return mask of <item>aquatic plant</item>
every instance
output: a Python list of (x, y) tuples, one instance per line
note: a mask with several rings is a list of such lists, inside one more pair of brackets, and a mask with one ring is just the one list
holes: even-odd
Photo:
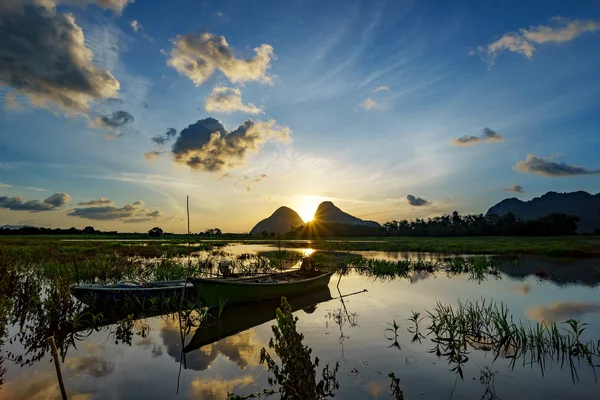
[(403, 392), (400, 387), (400, 379), (396, 377), (396, 375), (392, 372), (388, 373), (388, 378), (390, 378), (390, 388), (392, 392), (392, 396), (393, 396), (395, 400), (404, 400), (404, 397)]
[(273, 350), (281, 362), (279, 366), (265, 348), (261, 349), (260, 356), (260, 364), (266, 364), (268, 370), (273, 376), (268, 378), (269, 385), (279, 385), (278, 391), (283, 399), (324, 399), (328, 397), (333, 397), (339, 386), (336, 376), (339, 369), (339, 363), (331, 370), (327, 364), (322, 371), (322, 379), (317, 382), (316, 377), (316, 369), (320, 361), (316, 356), (313, 363), (311, 357), (312, 349), (302, 343), (304, 336), (297, 331), (296, 324), (298, 318), (293, 316), (291, 307), (285, 298), (281, 298), (281, 305), (276, 312), (277, 325), (272, 326), (273, 336), (269, 343), (269, 349)]
[[(583, 338), (587, 325), (570, 319), (560, 326), (554, 322), (532, 323), (515, 322), (508, 309), (504, 304), (483, 299), (473, 301), (459, 302), (456, 307), (438, 302), (432, 310), (427, 311), (428, 333), (424, 336), (434, 344), (430, 352), (447, 359), (451, 369), (463, 378), (462, 367), (469, 359), (470, 348), (494, 353), (494, 362), (500, 355), (509, 359), (513, 369), (519, 359), (524, 364), (537, 364), (543, 373), (547, 362), (557, 362), (562, 366), (568, 363), (574, 381), (578, 381), (577, 363), (584, 360), (593, 370), (600, 356), (600, 344)], [(414, 312), (412, 319), (418, 318)], [(408, 330), (413, 334), (416, 330)]]

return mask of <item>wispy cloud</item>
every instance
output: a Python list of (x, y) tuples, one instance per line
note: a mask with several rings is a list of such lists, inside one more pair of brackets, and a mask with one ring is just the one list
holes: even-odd
[[(535, 50), (535, 44), (558, 43), (562, 43), (570, 41), (586, 33), (592, 33), (600, 30), (600, 22), (592, 20), (579, 20), (560, 17), (555, 17), (550, 20), (550, 25), (531, 26), (527, 29), (522, 27), (518, 32), (509, 32), (485, 47), (479, 46), (476, 50), (480, 54), (490, 69), (495, 63), (497, 57), (504, 51), (510, 51), (524, 56), (528, 59), (533, 58)], [(469, 54), (474, 55), (475, 51), (471, 50)]]
[(247, 104), (243, 104), (241, 90), (238, 88), (230, 88), (222, 86), (216, 86), (206, 99), (205, 104), (205, 110), (209, 112), (229, 113), (237, 111), (245, 112), (251, 114), (258, 114), (263, 110), (251, 103)]
[(465, 146), (488, 142), (499, 142), (503, 141), (502, 136), (498, 133), (487, 127), (483, 129), (481, 136), (470, 136), (466, 135), (452, 140), (452, 144), (456, 146)]
[(0, 182), (0, 188), (10, 188), (14, 187), (12, 185)]
[(140, 22), (136, 20), (132, 20), (130, 23), (131, 28), (137, 33), (141, 33), (144, 38), (150, 41), (154, 41), (151, 37), (147, 35), (143, 26)]
[(385, 92), (390, 92), (390, 88), (387, 86), (380, 86), (373, 90), (372, 89), (372, 93)]
[(375, 101), (373, 98), (369, 97), (369, 98), (365, 99), (361, 106), (363, 108), (366, 110), (385, 110), (389, 108), (390, 107), (386, 104)]
[(132, 20), (130, 23), (130, 25), (135, 32), (137, 32), (143, 29), (143, 26), (136, 20)]
[(600, 174), (600, 169), (591, 170), (584, 167), (579, 166), (562, 162), (557, 162), (551, 161), (553, 158), (546, 159), (538, 157), (533, 154), (528, 154), (525, 160), (517, 162), (513, 167), (514, 170), (526, 173), (532, 173), (548, 177), (563, 177), (581, 175), (585, 175)]
[(19, 103), (14, 95), (14, 94), (10, 92), (6, 94), (4, 103), (7, 110), (18, 111), (23, 110), (26, 108), (24, 106)]
[(524, 192), (524, 188), (520, 185), (516, 184), (512, 184), (510, 187), (504, 188), (502, 190), (510, 192), (518, 193), (522, 193)]

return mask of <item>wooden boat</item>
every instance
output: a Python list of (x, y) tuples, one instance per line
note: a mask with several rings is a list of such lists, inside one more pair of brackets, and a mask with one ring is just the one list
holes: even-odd
[(295, 270), (294, 271), (263, 277), (232, 280), (228, 279), (190, 278), (189, 281), (194, 285), (197, 297), (201, 303), (209, 308), (256, 302), (300, 295), (317, 288), (327, 286), (333, 272), (327, 272)]
[(160, 281), (140, 283), (130, 282), (126, 282), (114, 284), (91, 284), (71, 285), (71, 291), (72, 295), (85, 304), (89, 306), (96, 306), (108, 304), (123, 304), (129, 302), (133, 305), (143, 304), (144, 302), (148, 302), (152, 299), (162, 299), (166, 298), (179, 299), (184, 295), (188, 298), (195, 296), (193, 285), (185, 280), (172, 280), (170, 281)]
[[(198, 328), (195, 332), (191, 340), (184, 349), (184, 352), (189, 352), (228, 337), (275, 319), (277, 309), (281, 303), (281, 299), (276, 299), (257, 303), (249, 303), (232, 306), (226, 306), (219, 315), (218, 310), (214, 309), (210, 310), (206, 320)], [(303, 310), (307, 313), (311, 313), (315, 311), (318, 304), (331, 300), (332, 297), (328, 286), (322, 286), (316, 289), (298, 296), (290, 297), (286, 297), (293, 311)]]
[[(83, 284), (71, 285), (71, 294), (88, 306), (100, 307), (108, 305), (121, 304), (125, 303), (130, 306), (140, 306), (154, 298), (161, 299), (170, 298), (174, 300), (180, 299), (183, 294), (187, 299), (194, 298), (196, 292), (192, 283), (183, 279), (179, 280), (144, 282), (122, 282), (114, 284)], [(259, 274), (254, 276), (250, 276), (243, 274), (236, 274), (230, 273), (226, 276), (218, 277), (212, 279), (221, 281), (225, 279), (235, 281), (241, 281), (261, 278), (265, 279), (277, 275), (282, 275), (279, 273)]]

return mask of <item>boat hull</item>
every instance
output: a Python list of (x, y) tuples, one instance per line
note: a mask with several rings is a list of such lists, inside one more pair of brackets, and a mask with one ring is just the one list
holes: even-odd
[(123, 288), (119, 287), (100, 287), (75, 285), (71, 287), (71, 294), (80, 301), (88, 306), (97, 307), (109, 305), (137, 306), (144, 307), (150, 305), (152, 301), (163, 300), (169, 298), (172, 302), (181, 300), (183, 296), (189, 299), (195, 296), (194, 286), (182, 280), (183, 284), (163, 287), (127, 287)]
[(197, 297), (202, 304), (211, 308), (247, 303), (252, 303), (270, 300), (277, 300), (283, 297), (297, 296), (328, 285), (331, 277), (332, 273), (319, 273), (314, 276), (309, 276), (305, 279), (288, 282), (266, 283), (260, 283), (245, 281), (232, 281), (212, 279), (192, 278), (190, 280), (194, 286)]

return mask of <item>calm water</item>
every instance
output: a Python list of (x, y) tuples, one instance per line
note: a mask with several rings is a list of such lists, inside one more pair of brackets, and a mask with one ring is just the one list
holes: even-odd
[[(558, 260), (524, 257), (518, 266), (503, 265), (501, 276), (477, 283), (462, 275), (449, 277), (444, 274), (414, 274), (410, 280), (382, 280), (363, 277), (353, 273), (341, 279), (338, 292), (338, 276), (333, 276), (328, 293), (321, 293), (317, 305), (298, 311), (298, 331), (304, 334), (304, 342), (320, 360), (317, 378), (325, 365), (339, 363), (337, 399), (391, 398), (387, 375), (392, 372), (399, 378), (405, 399), (481, 399), (487, 388), (480, 381), (480, 371), (486, 367), (495, 372), (494, 389), (498, 398), (599, 399), (600, 390), (592, 370), (584, 361), (577, 367), (579, 377), (574, 381), (569, 366), (548, 362), (542, 372), (538, 365), (520, 361), (512, 368), (509, 359), (500, 357), (494, 361), (492, 353), (469, 348), (468, 359), (463, 369), (465, 379), (460, 379), (445, 359), (430, 352), (434, 345), (428, 338), (411, 344), (412, 333), (407, 332), (411, 310), (425, 314), (439, 302), (455, 305), (460, 300), (484, 298), (505, 303), (514, 317), (526, 321), (580, 319), (590, 324), (583, 335), (596, 340), (600, 339), (600, 291), (595, 267), (600, 265), (600, 260)], [(259, 362), (261, 349), (267, 346), (272, 334), (272, 320), (252, 327), (217, 341), (206, 343), (213, 333), (204, 331), (194, 335), (194, 329), (182, 339), (178, 318), (172, 315), (135, 320), (132, 338), (123, 338), (115, 324), (92, 331), (81, 332), (68, 350), (62, 368), (70, 399), (174, 398), (223, 399), (230, 392), (249, 394), (267, 388), (269, 373)], [(47, 355), (30, 367), (18, 367), (5, 360), (4, 384), (0, 388), (0, 399), (36, 399), (57, 398), (60, 394), (53, 365)], [(416, 257), (436, 257), (436, 255), (365, 252), (365, 256), (392, 259)], [(386, 331), (394, 320), (400, 324), (396, 347)], [(2, 354), (23, 352), (19, 343), (4, 344)], [(539, 268), (546, 268), (551, 278), (542, 280), (533, 274)], [(245, 313), (236, 323), (242, 324), (260, 316)], [(343, 303), (334, 297), (363, 290), (367, 292), (346, 297)], [(244, 253), (263, 250), (238, 247), (235, 252)], [(425, 334), (427, 322), (422, 322), (421, 331)], [(14, 327), (8, 336), (17, 333)]]

